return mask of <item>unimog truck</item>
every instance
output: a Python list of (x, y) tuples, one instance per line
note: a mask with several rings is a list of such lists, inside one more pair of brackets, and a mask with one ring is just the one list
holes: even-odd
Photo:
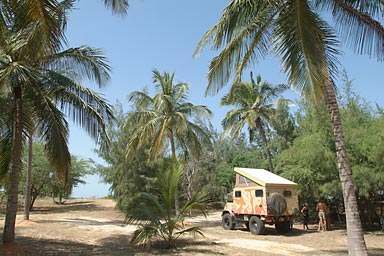
[(229, 230), (233, 230), (239, 222), (245, 225), (249, 229), (251, 233), (256, 235), (263, 234), (265, 229), (265, 224), (274, 225), (278, 233), (285, 233), (291, 230), (293, 220), (296, 216), (298, 212), (298, 205), (297, 184), (280, 176), (263, 169), (255, 169), (234, 167), (236, 175), (236, 182), (232, 193), (228, 195), (226, 204), (222, 213), (222, 224), (224, 229)]

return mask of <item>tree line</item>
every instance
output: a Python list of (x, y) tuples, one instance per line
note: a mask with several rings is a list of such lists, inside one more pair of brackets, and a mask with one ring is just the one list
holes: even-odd
[[(228, 111), (223, 120), (223, 131), (219, 131), (211, 124), (209, 119), (203, 119), (201, 115), (194, 116), (194, 122), (210, 138), (200, 145), (202, 154), (196, 155), (187, 155), (182, 143), (178, 143), (175, 151), (179, 153), (179, 158), (184, 164), (184, 177), (180, 188), (182, 200), (186, 200), (196, 192), (203, 190), (213, 205), (223, 203), (227, 194), (232, 191), (235, 176), (232, 169), (237, 166), (269, 169), (272, 163), (274, 172), (299, 184), (300, 205), (306, 202), (311, 203), (313, 212), (315, 204), (320, 198), (328, 199), (336, 219), (345, 221), (345, 214), (343, 206), (341, 185), (339, 181), (334, 139), (331, 126), (328, 121), (325, 101), (315, 107), (303, 101), (295, 102), (294, 111), (292, 109), (292, 102), (277, 94), (274, 102), (265, 95), (271, 95), (267, 89), (258, 88), (247, 92), (251, 95), (239, 94), (242, 100), (253, 97), (259, 104), (258, 112), (265, 111), (260, 119), (264, 132), (246, 124), (233, 132), (228, 122), (235, 112), (240, 115), (233, 119), (233, 125), (240, 126), (244, 116), (250, 116), (251, 109), (244, 104)], [(356, 193), (364, 227), (371, 228), (379, 224), (379, 215), (384, 206), (379, 202), (383, 199), (384, 171), (381, 164), (384, 149), (381, 145), (384, 141), (382, 126), (384, 118), (382, 109), (366, 101), (354, 92), (351, 82), (344, 73), (344, 83), (339, 89), (337, 94), (340, 101), (340, 110), (345, 130), (347, 150), (351, 160), (351, 166), (356, 187)], [(116, 120), (108, 125), (107, 132), (112, 141), (110, 151), (99, 150), (98, 154), (109, 164), (105, 167), (100, 165), (99, 169), (104, 181), (111, 184), (111, 193), (120, 209), (127, 212), (136, 207), (135, 195), (142, 192), (152, 193), (157, 173), (165, 161), (172, 162), (171, 150), (166, 144), (164, 150), (156, 152), (159, 156), (150, 162), (154, 140), (149, 140), (132, 152), (132, 139), (138, 131), (160, 116), (153, 116), (142, 124), (139, 119), (135, 122), (130, 121), (142, 110), (141, 101), (131, 101), (132, 107), (125, 113), (121, 103), (115, 106)], [(277, 88), (258, 77), (258, 86)], [(255, 81), (238, 84), (247, 88)], [(144, 89), (140, 94), (150, 97)], [(224, 95), (223, 102), (227, 102), (228, 95)], [(255, 124), (255, 119), (251, 119), (251, 125)], [(184, 91), (186, 99), (189, 91)], [(175, 122), (175, 130), (180, 125)], [(156, 132), (151, 131), (151, 139)], [(248, 105), (255, 107), (252, 101)], [(156, 129), (162, 129), (160, 124)]]

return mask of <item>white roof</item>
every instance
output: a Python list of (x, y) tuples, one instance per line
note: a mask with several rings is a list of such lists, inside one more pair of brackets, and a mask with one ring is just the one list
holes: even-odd
[(259, 184), (264, 186), (268, 184), (289, 185), (297, 185), (297, 183), (295, 183), (278, 175), (275, 174), (264, 169), (260, 169), (244, 168), (236, 167), (235, 166), (234, 171)]

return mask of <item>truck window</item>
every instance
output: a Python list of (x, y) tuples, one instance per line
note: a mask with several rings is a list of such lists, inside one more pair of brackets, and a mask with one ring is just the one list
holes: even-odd
[(247, 178), (242, 175), (240, 175), (239, 179), (239, 183), (242, 184), (246, 184), (248, 185), (250, 183), (254, 183), (253, 181)]
[(285, 197), (292, 197), (292, 192), (289, 190), (285, 190), (283, 194), (284, 194)]
[(258, 189), (256, 190), (255, 191), (255, 196), (258, 197), (263, 197), (263, 190), (262, 189)]
[(241, 191), (235, 191), (235, 196), (236, 198), (240, 198), (241, 196)]

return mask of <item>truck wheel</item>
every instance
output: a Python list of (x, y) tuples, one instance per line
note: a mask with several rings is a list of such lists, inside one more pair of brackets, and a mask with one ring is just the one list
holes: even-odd
[(279, 193), (274, 193), (268, 197), (267, 202), (267, 206), (269, 211), (273, 212), (275, 216), (279, 216), (284, 213), (287, 208), (287, 204), (285, 198)]
[(282, 234), (287, 233), (291, 230), (290, 225), (290, 221), (285, 221), (281, 222), (276, 222), (275, 224), (275, 228), (277, 232)]
[(263, 221), (259, 218), (256, 216), (252, 216), (249, 220), (249, 224), (248, 224), (250, 232), (255, 235), (259, 235), (264, 233), (265, 226)]
[(222, 217), (222, 225), (225, 230), (231, 230), (235, 229), (236, 223), (234, 223), (232, 217), (229, 213), (225, 213)]

